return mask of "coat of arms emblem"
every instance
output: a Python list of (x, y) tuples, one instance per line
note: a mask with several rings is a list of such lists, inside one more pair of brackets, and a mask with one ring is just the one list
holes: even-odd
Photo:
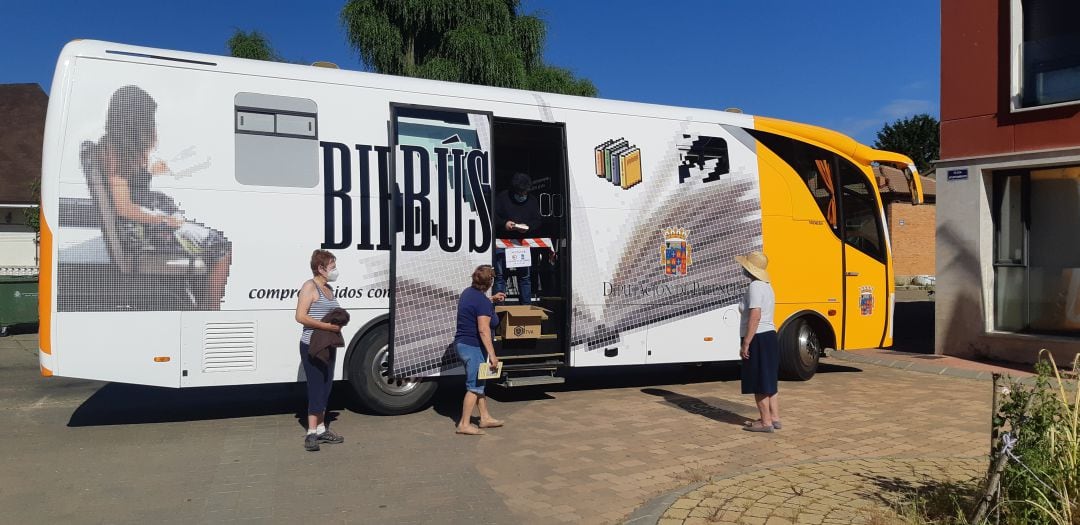
[(859, 306), (861, 315), (868, 316), (873, 314), (874, 304), (873, 287), (869, 286), (862, 286), (860, 290)]
[(674, 275), (679, 276), (686, 275), (688, 267), (692, 264), (691, 246), (688, 240), (688, 230), (681, 228), (666, 228), (661, 231), (663, 239), (661, 250), (661, 265), (666, 275)]

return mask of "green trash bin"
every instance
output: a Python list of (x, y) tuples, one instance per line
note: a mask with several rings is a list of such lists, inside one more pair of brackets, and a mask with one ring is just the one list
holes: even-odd
[(38, 275), (28, 276), (0, 276), (0, 336), (6, 336), (11, 326), (33, 324), (38, 322)]

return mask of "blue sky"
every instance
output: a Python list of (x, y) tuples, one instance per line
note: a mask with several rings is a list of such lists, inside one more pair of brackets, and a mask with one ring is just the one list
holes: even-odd
[[(625, 0), (618, 2), (555, 0), (524, 0), (525, 11), (541, 14), (550, 24), (546, 60), (592, 79), (604, 98), (718, 109), (738, 107), (746, 112), (816, 124), (845, 132), (869, 144), (883, 123), (924, 111), (938, 117), (939, 85), (940, 9), (938, 1), (916, 0), (901, 2), (770, 0), (745, 1), (725, 0)], [(286, 2), (237, 0), (229, 2), (194, 0), (183, 2), (109, 1), (97, 2), (0, 0), (0, 83), (37, 82), (47, 91), (58, 54), (65, 43), (78, 37), (189, 51), (225, 55), (225, 42), (235, 28), (259, 30), (268, 35), (278, 52), (292, 61), (330, 60), (347, 69), (363, 69), (345, 41), (337, 19), (343, 0), (317, 0)]]

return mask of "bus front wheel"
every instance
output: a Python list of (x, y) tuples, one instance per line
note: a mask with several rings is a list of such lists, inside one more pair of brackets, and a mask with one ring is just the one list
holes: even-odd
[(784, 379), (806, 381), (814, 376), (818, 366), (819, 358), (823, 351), (822, 343), (824, 335), (812, 320), (805, 317), (801, 317), (792, 321), (789, 326), (785, 327), (780, 337), (781, 354), (780, 359), (780, 374)]
[(416, 411), (424, 407), (431, 399), (437, 387), (437, 381), (414, 378), (398, 378), (391, 376), (388, 361), (389, 338), (388, 327), (384, 324), (369, 331), (359, 340), (350, 357), (348, 366), (349, 382), (359, 401), (366, 407), (376, 413), (383, 415), (398, 415)]

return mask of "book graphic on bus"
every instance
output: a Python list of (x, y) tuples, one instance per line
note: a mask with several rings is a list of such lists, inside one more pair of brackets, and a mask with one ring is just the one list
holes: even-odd
[(607, 140), (594, 148), (596, 175), (625, 190), (637, 185), (642, 181), (640, 148), (631, 144), (624, 138)]

